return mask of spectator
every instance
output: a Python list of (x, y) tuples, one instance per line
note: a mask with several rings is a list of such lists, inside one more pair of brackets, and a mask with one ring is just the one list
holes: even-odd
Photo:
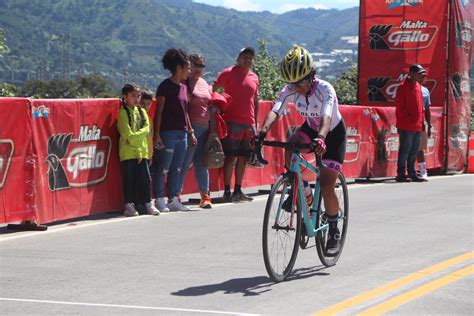
[[(258, 88), (259, 84), (258, 77), (251, 69), (253, 65), (255, 54), (255, 50), (251, 47), (246, 47), (239, 52), (236, 65), (225, 69), (219, 74), (214, 84), (214, 90), (227, 93), (232, 98), (232, 102), (228, 104), (223, 114), (223, 117), (227, 125), (228, 136), (224, 138), (222, 144), (226, 157), (224, 165), (224, 171), (225, 189), (223, 199), (228, 202), (250, 201), (254, 200), (242, 192), (241, 188), (247, 162), (251, 155), (252, 151), (250, 145), (250, 141), (255, 135), (256, 130), (258, 126), (257, 118), (258, 114)], [(230, 184), (236, 158), (237, 160), (235, 167), (235, 185), (233, 194), (231, 193)]]
[[(423, 100), (420, 83), (426, 75), (426, 71), (421, 65), (415, 64), (410, 67), (408, 77), (399, 87), (397, 91), (396, 104), (396, 125), (398, 129), (399, 137), (399, 150), (397, 166), (397, 173), (396, 182), (406, 182), (413, 181), (418, 182), (427, 181), (422, 178), (417, 176), (415, 169), (415, 163), (420, 143), (420, 135), (423, 128), (424, 117)], [(408, 178), (405, 174), (408, 169)]]
[(191, 64), (191, 73), (186, 83), (188, 89), (189, 101), (188, 114), (197, 142), (197, 146), (188, 146), (180, 177), (180, 191), (182, 191), (187, 172), (192, 161), (195, 169), (195, 176), (199, 187), (201, 198), (199, 205), (202, 208), (212, 208), (211, 200), (209, 192), (209, 173), (207, 168), (203, 166), (203, 156), (209, 128), (209, 108), (211, 97), (211, 90), (209, 84), (201, 77), (205, 68), (205, 60), (203, 56), (194, 54), (189, 56)]
[[(431, 137), (431, 119), (430, 104), (431, 106), (430, 98), (430, 94), (429, 90), (425, 87), (421, 86), (423, 101), (425, 118), (425, 122), (421, 134), (420, 147), (417, 155), (417, 159), (419, 168), (418, 176), (428, 181), (428, 176), (424, 152), (428, 148), (427, 144), (428, 142), (428, 138)], [(422, 85), (426, 80), (426, 75), (421, 83)]]
[(150, 191), (150, 180), (147, 161), (148, 155), (148, 148), (147, 139), (150, 129), (149, 119), (145, 111), (141, 108), (137, 106), (139, 101), (139, 88), (131, 84), (126, 84), (122, 89), (122, 105), (119, 111), (118, 124), (118, 130), (120, 135), (119, 146), (119, 155), (122, 163), (123, 175), (123, 184), (125, 208), (124, 213), (125, 216), (137, 216), (138, 214), (135, 206), (144, 205), (147, 213), (151, 215), (159, 215), (160, 213), (151, 202)]
[(149, 166), (151, 166), (153, 157), (154, 150), (153, 143), (153, 137), (154, 131), (153, 126), (154, 126), (152, 118), (150, 118), (150, 115), (149, 111), (150, 111), (153, 99), (153, 95), (150, 93), (146, 91), (142, 91), (140, 95), (140, 99), (139, 104), (147, 113), (149, 117), (150, 127), (150, 131), (147, 137), (148, 145), (149, 156), (148, 157)]
[[(186, 152), (187, 144), (187, 133), (193, 147), (196, 143), (196, 138), (189, 122), (189, 118), (187, 113), (188, 101), (188, 93), (187, 86), (183, 82), (189, 77), (190, 65), (187, 55), (180, 49), (172, 48), (167, 50), (162, 59), (163, 67), (171, 72), (171, 76), (160, 83), (156, 91), (157, 106), (155, 117), (154, 145), (158, 150), (157, 157), (158, 155), (156, 182), (156, 205), (159, 210), (163, 212), (174, 211), (185, 211), (190, 210), (179, 201), (179, 195), (180, 189), (179, 185), (180, 175)], [(165, 201), (165, 177), (167, 181), (168, 204)]]

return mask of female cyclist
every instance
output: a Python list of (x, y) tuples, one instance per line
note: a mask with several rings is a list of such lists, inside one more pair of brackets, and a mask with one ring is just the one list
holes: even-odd
[[(261, 143), (274, 122), (281, 116), (285, 115), (287, 106), (290, 102), (294, 104), (298, 113), (306, 119), (303, 125), (290, 137), (289, 142), (306, 143), (313, 143), (315, 155), (321, 155), (325, 166), (321, 169), (320, 180), (321, 190), (329, 223), (329, 235), (326, 247), (329, 254), (338, 251), (338, 242), (340, 238), (340, 232), (337, 226), (339, 207), (338, 201), (335, 191), (335, 184), (344, 159), (346, 146), (346, 127), (338, 108), (338, 100), (334, 89), (330, 83), (316, 78), (316, 68), (311, 55), (307, 50), (299, 46), (293, 46), (288, 52), (280, 64), (280, 72), (283, 80), (289, 83), (283, 89), (272, 109), (267, 116), (255, 142)], [(287, 168), (292, 152), (285, 152)]]

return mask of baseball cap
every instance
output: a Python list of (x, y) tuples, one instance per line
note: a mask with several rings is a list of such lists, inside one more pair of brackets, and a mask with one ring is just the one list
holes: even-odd
[(409, 71), (412, 72), (420, 74), (426, 74), (426, 70), (420, 65), (418, 64), (414, 64), (410, 66)]
[(245, 47), (241, 49), (238, 55), (239, 58), (242, 54), (246, 53), (250, 53), (253, 56), (255, 56), (255, 51), (253, 47)]

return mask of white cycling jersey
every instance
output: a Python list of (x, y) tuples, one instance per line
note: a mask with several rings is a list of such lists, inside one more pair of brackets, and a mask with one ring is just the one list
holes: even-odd
[(338, 125), (342, 118), (338, 108), (338, 100), (334, 89), (330, 83), (326, 81), (318, 79), (313, 79), (313, 86), (310, 92), (306, 97), (296, 92), (294, 84), (290, 84), (284, 87), (272, 109), (276, 113), (280, 116), (287, 114), (287, 105), (293, 102), (298, 113), (304, 117), (309, 127), (315, 131), (319, 131), (322, 117), (327, 116), (331, 117), (330, 132)]

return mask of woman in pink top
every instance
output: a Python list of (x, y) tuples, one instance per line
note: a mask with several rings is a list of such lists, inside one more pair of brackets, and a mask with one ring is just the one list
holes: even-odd
[(209, 128), (209, 119), (210, 111), (208, 111), (211, 98), (211, 89), (208, 83), (202, 77), (205, 67), (205, 60), (203, 56), (194, 54), (189, 56), (191, 67), (191, 73), (186, 83), (188, 88), (189, 100), (188, 112), (194, 134), (197, 139), (197, 146), (187, 148), (185, 159), (182, 166), (180, 177), (180, 187), (182, 191), (186, 175), (192, 161), (195, 168), (195, 175), (201, 195), (200, 207), (205, 208), (212, 208), (211, 200), (209, 192), (209, 173), (207, 168), (203, 166), (203, 156)]

